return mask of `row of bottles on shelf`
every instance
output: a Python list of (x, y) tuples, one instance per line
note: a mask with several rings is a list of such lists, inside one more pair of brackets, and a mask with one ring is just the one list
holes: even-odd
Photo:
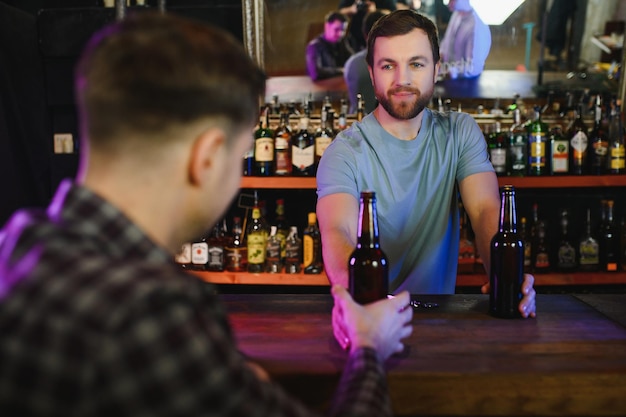
[(626, 149), (624, 139), (624, 130), (619, 100), (614, 100), (608, 105), (603, 106), (602, 97), (597, 95), (595, 101), (593, 126), (589, 129), (583, 119), (583, 106), (580, 105), (570, 113), (566, 128), (559, 124), (549, 125), (543, 121), (540, 107), (535, 107), (533, 119), (523, 122), (520, 108), (513, 109), (513, 123), (509, 129), (503, 131), (499, 121), (485, 126), (484, 131), (491, 162), (497, 175), (507, 176), (580, 175), (593, 175), (622, 174), (626, 173)]
[(308, 213), (308, 226), (304, 229), (302, 239), (298, 236), (298, 226), (288, 226), (284, 210), (284, 199), (276, 200), (276, 212), (272, 222), (267, 221), (257, 197), (250, 216), (243, 219), (237, 216), (233, 218), (230, 232), (225, 218), (218, 222), (210, 232), (196, 241), (184, 243), (174, 260), (184, 268), (191, 270), (220, 272), (225, 271), (259, 273), (263, 272), (296, 274), (302, 272), (306, 274), (321, 274), (323, 269), (321, 238), (315, 213)]
[[(278, 126), (273, 129), (270, 122), (270, 114), (278, 111), (271, 105), (266, 106), (262, 109), (258, 127), (254, 133), (254, 144), (252, 149), (244, 155), (243, 164), (243, 176), (315, 176), (318, 164), (324, 152), (339, 131), (347, 128), (347, 117), (348, 105), (345, 99), (341, 100), (339, 116), (335, 118), (335, 112), (328, 96), (322, 106), (320, 114), (320, 124), (316, 130), (312, 130), (310, 125), (312, 101), (307, 100), (303, 106), (302, 113), (291, 106), (286, 109), (279, 110), (280, 117)], [(295, 114), (300, 115), (297, 129), (292, 128), (290, 118)], [(359, 97), (357, 120), (361, 119), (363, 115), (363, 101)]]
[[(539, 215), (539, 207), (537, 203), (533, 204), (530, 220), (524, 216), (519, 218), (518, 229), (524, 243), (524, 271), (530, 273), (565, 272), (617, 272), (626, 269), (626, 226), (624, 216), (619, 223), (615, 215), (614, 200), (601, 200), (600, 220), (595, 223), (591, 215), (591, 209), (587, 208), (584, 219), (573, 219), (569, 209), (560, 209), (558, 215), (558, 224), (551, 228), (545, 219)], [(458, 269), (460, 274), (475, 273), (484, 273), (483, 264), (475, 248), (469, 221), (461, 206), (461, 233), (459, 251)], [(572, 232), (572, 222), (584, 221), (584, 227), (577, 235)]]

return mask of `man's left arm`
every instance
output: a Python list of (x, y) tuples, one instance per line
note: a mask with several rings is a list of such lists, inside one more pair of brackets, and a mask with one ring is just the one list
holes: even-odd
[[(475, 236), (477, 249), (482, 259), (487, 276), (489, 278), (490, 266), (490, 250), (491, 240), (498, 229), (500, 202), (498, 182), (494, 172), (483, 172), (468, 176), (459, 182), (459, 188), (464, 207), (469, 217)], [(522, 288), (523, 298), (520, 303), (519, 310), (523, 317), (535, 317), (535, 302), (534, 277), (529, 274), (525, 274)], [(481, 289), (483, 293), (489, 293), (489, 283), (487, 282)]]

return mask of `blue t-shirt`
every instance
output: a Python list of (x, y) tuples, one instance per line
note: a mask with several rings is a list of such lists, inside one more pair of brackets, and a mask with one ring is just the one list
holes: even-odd
[(390, 261), (389, 288), (395, 293), (405, 290), (415, 294), (454, 294), (456, 281), (459, 235), (458, 190), (457, 183), (472, 174), (493, 171), (482, 132), (471, 116), (457, 112), (441, 113), (425, 109), (421, 127), (417, 137), (410, 141), (400, 140), (385, 131), (372, 113), (339, 134), (323, 154), (317, 173), (317, 198), (336, 193), (347, 193), (359, 199), (361, 190), (376, 191), (381, 246)]

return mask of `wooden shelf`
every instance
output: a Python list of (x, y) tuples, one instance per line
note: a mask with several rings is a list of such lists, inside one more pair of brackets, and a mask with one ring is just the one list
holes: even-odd
[[(602, 187), (611, 187), (626, 186), (626, 175), (606, 175), (602, 176), (551, 176), (529, 177), (498, 177), (498, 181), (501, 186), (507, 184), (513, 185), (517, 188), (579, 188)], [(316, 189), (316, 181), (315, 177), (251, 177), (242, 177), (241, 188), (272, 189)]]
[[(219, 284), (277, 285), (293, 285), (328, 286), (329, 282), (325, 273), (319, 274), (251, 273), (215, 272), (189, 271), (208, 282)], [(626, 272), (611, 273), (595, 272), (588, 273), (580, 272), (558, 273), (535, 274), (535, 286), (585, 285), (626, 284)], [(457, 278), (457, 286), (481, 286), (488, 280), (485, 274), (460, 274)]]

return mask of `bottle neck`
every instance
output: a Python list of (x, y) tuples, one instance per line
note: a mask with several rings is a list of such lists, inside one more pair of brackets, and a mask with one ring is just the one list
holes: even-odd
[(501, 204), (499, 224), (499, 232), (510, 232), (515, 233), (517, 232), (516, 217), (516, 212), (515, 195), (514, 191), (509, 189), (505, 189), (501, 194)]
[(360, 248), (366, 247), (373, 248), (379, 248), (379, 235), (377, 217), (376, 201), (374, 199), (366, 197), (362, 197), (361, 200), (359, 214), (359, 221), (357, 237), (357, 247)]

